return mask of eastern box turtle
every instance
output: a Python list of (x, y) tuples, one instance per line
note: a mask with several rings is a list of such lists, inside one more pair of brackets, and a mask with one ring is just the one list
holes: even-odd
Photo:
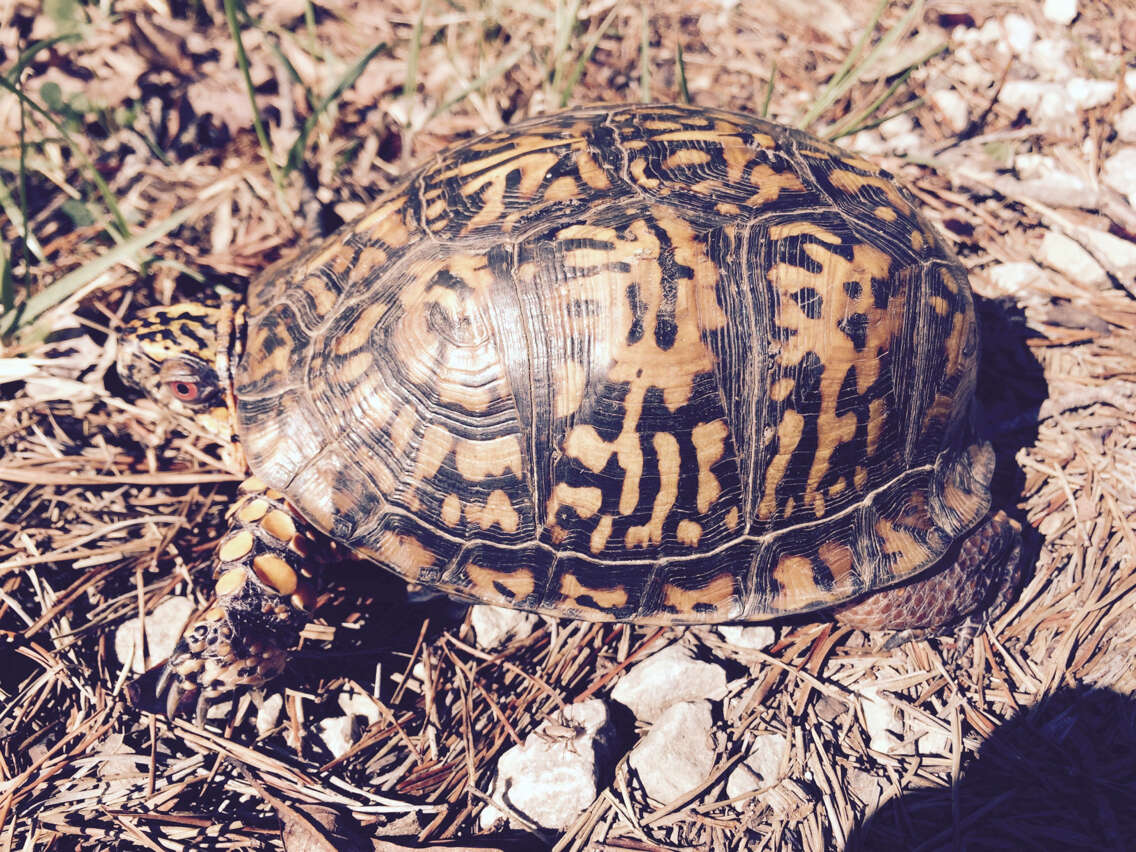
[(203, 699), (276, 676), (309, 613), (329, 540), (411, 580), (463, 598), (572, 618), (663, 623), (746, 621), (827, 608), (855, 627), (925, 632), (962, 624), (963, 641), (1013, 595), (1019, 571), (1020, 527), (989, 504), (995, 453), (976, 430), (974, 389), (980, 340), (966, 272), (886, 171), (800, 131), (736, 113), (682, 106), (584, 107), (520, 123), (452, 147), (408, 175), (338, 234), (265, 273), (249, 287), (246, 307), (181, 305), (149, 309), (124, 329), (118, 363), (122, 377), (231, 444), (252, 470), (215, 557), (217, 602), (187, 630), (169, 664), (172, 700), (196, 690)]

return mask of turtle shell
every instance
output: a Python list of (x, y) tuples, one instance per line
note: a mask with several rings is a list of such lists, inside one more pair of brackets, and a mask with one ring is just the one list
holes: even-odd
[(887, 172), (824, 141), (754, 117), (686, 106), (583, 107), (519, 124), (451, 147), (403, 179), (339, 234), (262, 276), (249, 290), (247, 344), (237, 374), (238, 427), (252, 471), (283, 493), (319, 529), (407, 579), (471, 599), (581, 618), (672, 623), (761, 618), (827, 607), (925, 571), (988, 512), (993, 458), (971, 423), (979, 336), (966, 273)]

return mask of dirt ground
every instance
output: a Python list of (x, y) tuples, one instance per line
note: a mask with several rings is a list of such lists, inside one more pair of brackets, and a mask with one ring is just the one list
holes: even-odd
[[(1125, 2), (872, 2), (868, 0), (589, 2), (253, 2), (227, 10), (219, 1), (0, 2), (0, 231), (3, 235), (0, 384), (0, 849), (136, 848), (157, 849), (927, 849), (1126, 849), (1136, 834), (1136, 618), (1136, 36), (1136, 6)], [(546, 621), (490, 653), (476, 646), (465, 607), (409, 598), (401, 582), (354, 562), (332, 571), (325, 605), (287, 673), (262, 696), (243, 696), (202, 727), (164, 716), (129, 687), (161, 664), (157, 631), (132, 671), (127, 621), (169, 626), (210, 600), (210, 552), (238, 483), (205, 436), (188, 435), (122, 385), (114, 370), (114, 329), (139, 306), (243, 291), (249, 277), (360, 211), (409, 168), (450, 143), (566, 104), (678, 101), (755, 113), (826, 136), (881, 163), (910, 187), (970, 272), (984, 326), (979, 394), (999, 456), (996, 501), (1025, 526), (1027, 576), (1018, 601), (955, 663), (934, 640), (882, 651), (884, 638), (843, 629), (818, 616), (782, 624), (766, 649), (737, 649), (712, 628), (667, 629)], [(725, 694), (714, 696), (714, 766), (701, 786), (676, 802), (647, 800), (625, 759), (605, 774), (595, 804), (564, 833), (482, 820), (499, 757), (562, 705), (609, 693), (634, 662), (675, 641), (728, 672)], [(779, 770), (756, 790), (729, 797), (725, 781), (762, 737), (773, 732), (790, 744)], [(629, 721), (620, 727), (623, 756), (648, 729)]]

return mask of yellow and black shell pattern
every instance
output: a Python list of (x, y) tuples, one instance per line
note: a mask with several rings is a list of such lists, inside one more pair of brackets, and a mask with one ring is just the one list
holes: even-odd
[(672, 623), (753, 619), (828, 607), (930, 568), (989, 509), (990, 450), (974, 433), (972, 410), (979, 337), (966, 273), (887, 173), (856, 156), (798, 131), (740, 114), (681, 106), (583, 107), (521, 123), (450, 148), (410, 174), (337, 235), (262, 276), (249, 290), (247, 346), (237, 373), (238, 427), (251, 470), (286, 495), (315, 526), (391, 571), (458, 596), (576, 618)]

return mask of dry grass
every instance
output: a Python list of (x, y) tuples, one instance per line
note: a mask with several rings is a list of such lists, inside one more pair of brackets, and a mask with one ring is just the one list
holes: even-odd
[[(781, 626), (777, 644), (761, 653), (732, 650), (715, 632), (551, 622), (492, 655), (474, 648), (461, 610), (440, 602), (406, 607), (400, 584), (353, 565), (333, 575), (329, 604), (284, 683), (284, 711), (258, 726), (247, 698), (207, 731), (151, 713), (127, 698), (130, 675), (113, 651), (114, 628), (176, 594), (207, 600), (209, 552), (235, 484), (201, 436), (184, 436), (118, 384), (107, 332), (136, 306), (233, 287), (291, 249), (324, 218), (349, 218), (411, 164), (457, 138), (568, 103), (680, 98), (678, 45), (692, 102), (760, 112), (775, 62), (770, 117), (796, 123), (849, 53), (876, 4), (861, 0), (774, 4), (660, 0), (646, 21), (637, 6), (602, 0), (580, 4), (570, 26), (564, 8), (504, 2), (357, 2), (252, 4), (243, 39), (273, 158), (281, 165), (318, 103), (368, 50), (381, 44), (362, 75), (314, 121), (300, 169), (269, 174), (223, 10), (206, 3), (158, 13), (162, 0), (81, 7), (76, 40), (49, 44), (23, 71), (22, 89), (42, 104), (55, 84), (71, 111), (55, 110), (74, 144), (0, 91), (5, 196), (0, 216), (18, 302), (77, 270), (77, 290), (58, 302), (26, 336), (8, 348), (0, 413), (0, 626), (8, 648), (0, 684), (0, 848), (72, 848), (83, 837), (100, 848), (371, 848), (466, 842), (512, 849), (557, 842), (560, 849), (951, 848), (1125, 848), (1134, 834), (1136, 588), (1136, 290), (1130, 268), (1097, 286), (1049, 269), (1013, 290), (996, 285), (998, 265), (1035, 258), (1046, 232), (1108, 231), (1131, 242), (1136, 214), (1124, 198), (1095, 182), (1101, 161), (1119, 146), (1110, 129), (1131, 90), (1044, 128), (998, 100), (1002, 84), (1032, 72), (992, 42), (963, 43), (963, 36), (1017, 8), (1048, 38), (1066, 41), (1078, 76), (1117, 81), (1136, 50), (1136, 16), (1118, 3), (1085, 2), (1071, 31), (1043, 20), (1038, 3), (931, 2), (877, 70), (856, 75), (811, 129), (821, 131), (880, 98), (903, 67), (948, 42), (883, 105), (887, 114), (950, 82), (969, 107), (970, 124), (959, 132), (932, 103), (915, 104), (909, 137), (901, 120), (845, 141), (869, 149), (907, 180), (956, 246), (983, 297), (986, 354), (981, 389), (1000, 451), (999, 500), (1028, 525), (1030, 577), (1019, 599), (962, 665), (948, 665), (928, 642), (882, 653), (870, 638), (815, 620)], [(677, 639), (725, 665), (732, 678), (718, 725), (720, 767), (697, 795), (662, 808), (642, 800), (622, 763), (596, 805), (562, 839), (514, 833), (474, 840), (496, 758), (561, 704), (605, 693), (627, 660)], [(741, 801), (726, 802), (722, 779), (761, 731), (787, 732), (792, 744), (785, 783)], [(134, 235), (190, 207), (191, 221), (104, 272), (89, 266), (116, 243), (114, 217), (83, 160), (95, 164)], [(317, 733), (342, 693), (374, 692), (380, 719), (334, 760)], [(1007, 166), (1021, 153), (1039, 153), (1086, 174), (1088, 194), (1053, 200)], [(27, 46), (58, 31), (36, 4), (0, 2), (4, 74)], [(880, 752), (865, 726), (866, 689), (898, 712), (899, 744)], [(24, 204), (14, 180), (22, 135), (28, 177)], [(897, 3), (873, 37), (904, 16)]]

